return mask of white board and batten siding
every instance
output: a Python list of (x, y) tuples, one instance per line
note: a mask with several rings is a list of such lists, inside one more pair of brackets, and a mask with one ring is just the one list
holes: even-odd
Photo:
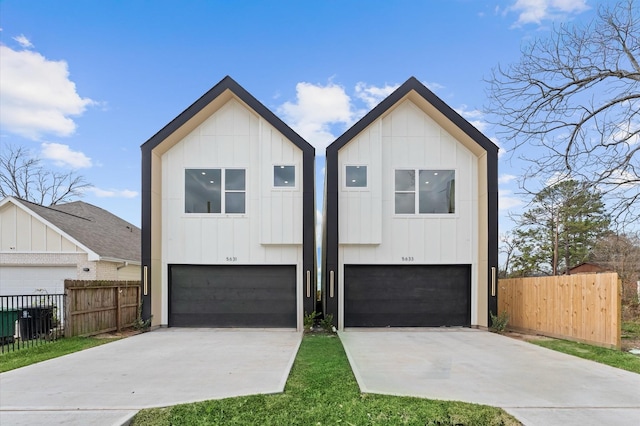
[(63, 235), (23, 209), (12, 203), (7, 203), (0, 211), (0, 295), (58, 294), (64, 293), (64, 279), (75, 279), (77, 275), (76, 264), (79, 258), (86, 255), (83, 250)]
[[(302, 271), (302, 151), (266, 121), (237, 99), (232, 98), (162, 156), (162, 299), (168, 301), (168, 264), (237, 265), (266, 265), (273, 264), (296, 265), (298, 271)], [(245, 168), (246, 189), (245, 214), (185, 214), (185, 170), (193, 168)], [(294, 165), (296, 174), (296, 186), (289, 188), (274, 188), (273, 168), (278, 165)], [(168, 324), (168, 304), (164, 303), (162, 309), (162, 324)], [(302, 273), (297, 273), (297, 289), (301, 288)], [(298, 306), (301, 311), (301, 294), (298, 294)]]
[(63, 235), (57, 230), (50, 227), (26, 211), (11, 203), (7, 203), (0, 212), (0, 251), (7, 253), (69, 253), (84, 252), (83, 250)]
[[(405, 100), (387, 114), (372, 123), (338, 152), (339, 190), (339, 264), (472, 264), (472, 282), (477, 282), (478, 245), (478, 158), (410, 100)], [(395, 169), (418, 169), (455, 170), (456, 187), (455, 214), (396, 215), (394, 203)], [(368, 187), (364, 189), (345, 188), (344, 172), (347, 165), (366, 165), (368, 169)], [(472, 285), (472, 323), (477, 323), (477, 286)], [(344, 301), (344, 270), (339, 268), (339, 298)]]

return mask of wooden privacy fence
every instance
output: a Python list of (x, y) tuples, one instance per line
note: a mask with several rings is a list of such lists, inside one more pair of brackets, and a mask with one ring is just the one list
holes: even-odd
[(621, 285), (616, 273), (591, 274), (505, 279), (499, 280), (498, 293), (498, 309), (500, 313), (506, 311), (509, 316), (508, 328), (517, 331), (531, 332), (543, 335), (613, 348), (620, 348), (621, 328)]
[(138, 309), (141, 300), (140, 281), (95, 281), (65, 280), (65, 293), (66, 297), (65, 316), (65, 337), (94, 335), (106, 332), (117, 331), (133, 325), (136, 321), (138, 316)]

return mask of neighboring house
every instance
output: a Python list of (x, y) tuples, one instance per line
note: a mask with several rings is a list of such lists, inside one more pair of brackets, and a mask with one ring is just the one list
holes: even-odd
[(497, 313), (496, 272), (498, 258), (497, 219), (497, 146), (414, 78), (411, 78), (328, 147), (326, 153), (325, 226), (323, 232), (323, 303), (325, 315), (331, 314), (338, 328), (362, 326), (378, 327), (397, 326), (489, 326), (489, 311)]
[(300, 329), (304, 312), (311, 313), (315, 308), (315, 265), (314, 148), (292, 130), (230, 77), (225, 78), (142, 145), (142, 201), (143, 317), (153, 316), (153, 325), (200, 327), (292, 327)]
[(8, 197), (0, 200), (0, 295), (24, 295), (44, 293), (64, 293), (64, 279), (95, 280), (140, 280), (140, 249), (141, 233), (139, 228), (96, 206), (80, 201), (46, 207), (13, 197)]
[(569, 269), (569, 275), (584, 273), (593, 273), (612, 272), (612, 269), (605, 267), (605, 266), (590, 262), (584, 262)]

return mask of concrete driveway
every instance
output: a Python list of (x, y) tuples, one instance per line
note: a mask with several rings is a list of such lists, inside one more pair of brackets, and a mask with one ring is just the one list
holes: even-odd
[(130, 337), (101, 346), (0, 374), (0, 425), (62, 424), (69, 425), (120, 425), (128, 421), (139, 409), (251, 394), (282, 392), (302, 338), (302, 333), (288, 330), (241, 329), (190, 329), (172, 328), (159, 330)]
[(339, 334), (362, 392), (425, 397), (435, 399), (464, 401), (501, 407), (528, 426), (577, 425), (640, 425), (640, 375), (553, 351), (507, 337), (484, 331), (473, 329), (380, 329), (361, 330), (349, 329)]

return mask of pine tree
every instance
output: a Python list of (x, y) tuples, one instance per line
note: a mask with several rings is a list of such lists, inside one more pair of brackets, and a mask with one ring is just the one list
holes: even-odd
[(588, 260), (591, 252), (599, 237), (607, 231), (610, 221), (605, 209), (600, 193), (575, 180), (564, 180), (546, 188), (535, 195), (532, 201), (532, 207), (521, 216), (518, 227), (514, 232), (514, 243), (518, 252), (514, 260), (514, 275), (556, 275), (568, 272), (570, 268)]

